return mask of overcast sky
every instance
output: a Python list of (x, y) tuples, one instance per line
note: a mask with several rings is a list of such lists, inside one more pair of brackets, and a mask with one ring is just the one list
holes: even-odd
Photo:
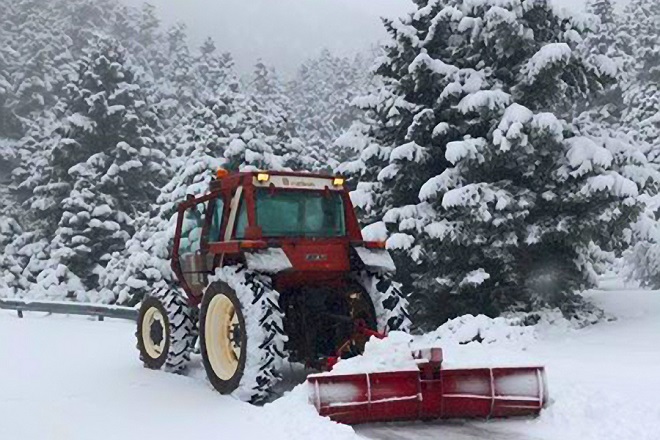
[[(412, 8), (411, 0), (149, 0), (158, 10), (164, 24), (171, 24), (180, 20), (186, 24), (193, 44), (197, 44), (208, 36), (212, 36), (221, 50), (232, 52), (241, 71), (250, 70), (256, 59), (260, 58), (277, 68), (280, 72), (288, 74), (295, 70), (299, 63), (326, 47), (338, 53), (348, 54), (363, 50), (384, 38), (385, 34), (379, 16), (394, 17), (402, 15)], [(586, 0), (554, 0), (561, 6), (582, 9)], [(141, 5), (145, 0), (122, 0), (128, 4)]]

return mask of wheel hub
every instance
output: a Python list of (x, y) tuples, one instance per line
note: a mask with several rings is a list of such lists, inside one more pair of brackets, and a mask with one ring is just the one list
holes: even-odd
[(236, 324), (232, 322), (231, 326), (230, 324), (229, 334), (228, 336), (234, 350), (240, 350), (241, 344), (241, 330), (240, 325)]
[(156, 359), (162, 355), (165, 349), (166, 343), (166, 323), (165, 318), (158, 308), (154, 307), (150, 307), (145, 313), (142, 320), (142, 339), (145, 351), (151, 358)]
[(159, 320), (154, 320), (151, 325), (150, 332), (150, 337), (154, 344), (159, 345), (163, 341), (164, 337), (164, 329), (162, 324)]

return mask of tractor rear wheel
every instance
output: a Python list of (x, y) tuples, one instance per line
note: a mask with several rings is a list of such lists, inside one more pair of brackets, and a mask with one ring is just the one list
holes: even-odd
[(207, 371), (207, 376), (215, 389), (224, 394), (232, 393), (238, 386), (244, 371), (247, 353), (244, 349), (247, 345), (248, 336), (245, 327), (245, 321), (240, 303), (234, 291), (223, 285), (220, 289), (214, 289), (206, 294), (203, 301), (201, 311), (201, 341), (204, 365)]
[(196, 310), (188, 305), (184, 297), (175, 289), (164, 288), (157, 291), (154, 295), (146, 297), (142, 302), (138, 316), (136, 338), (141, 360), (146, 368), (153, 369), (160, 369), (164, 366), (167, 371), (177, 373), (182, 372), (188, 365), (196, 337)]
[(242, 400), (255, 403), (265, 400), (280, 377), (275, 370), (283, 356), (284, 337), (282, 327), (283, 315), (279, 307), (279, 293), (272, 288), (268, 277), (250, 272), (238, 267), (227, 267), (217, 270), (203, 296), (200, 313), (200, 337), (202, 360), (209, 380), (214, 388), (222, 394), (231, 394)]

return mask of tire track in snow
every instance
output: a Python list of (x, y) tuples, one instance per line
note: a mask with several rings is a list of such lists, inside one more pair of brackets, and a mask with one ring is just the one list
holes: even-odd
[[(535, 437), (506, 431), (502, 426), (502, 422), (489, 422), (479, 422), (453, 421), (447, 422), (380, 424), (356, 426), (355, 430), (358, 434), (366, 439), (377, 440), (420, 440), (424, 439), (463, 440), (535, 440)], [(486, 424), (492, 425), (486, 428)]]

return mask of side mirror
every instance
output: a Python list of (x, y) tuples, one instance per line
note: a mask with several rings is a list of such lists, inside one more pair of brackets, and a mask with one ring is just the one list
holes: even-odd
[(249, 226), (245, 228), (245, 239), (248, 240), (261, 240), (263, 237), (263, 232), (261, 227), (259, 226)]

